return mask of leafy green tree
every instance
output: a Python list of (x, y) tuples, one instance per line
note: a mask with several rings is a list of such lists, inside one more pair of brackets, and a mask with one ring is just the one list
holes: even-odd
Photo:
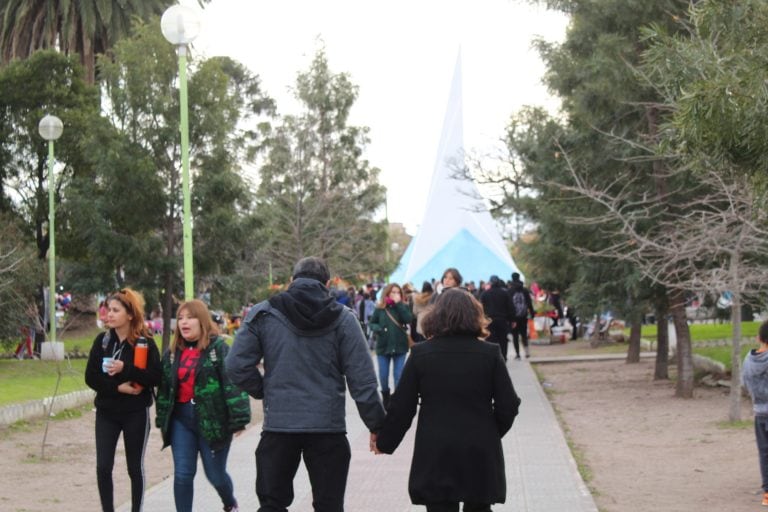
[(152, 16), (160, 15), (172, 2), (165, 0), (1, 0), (0, 5), (2, 20), (0, 27), (0, 59), (6, 64), (15, 59), (26, 59), (40, 49), (58, 49), (66, 55), (78, 55), (88, 83), (93, 84), (95, 80), (96, 56), (110, 50), (118, 40), (129, 35), (132, 20), (139, 19), (146, 21)]
[(17, 211), (26, 224), (30, 239), (35, 239), (39, 258), (45, 258), (49, 242), (47, 230), (48, 212), (48, 157), (47, 142), (39, 136), (38, 125), (43, 116), (49, 113), (57, 115), (64, 124), (63, 134), (55, 144), (56, 167), (55, 186), (55, 203), (60, 206), (65, 188), (71, 179), (78, 174), (86, 171), (80, 140), (98, 116), (98, 98), (96, 89), (85, 84), (81, 77), (79, 66), (70, 59), (54, 51), (41, 51), (24, 61), (15, 61), (0, 70), (0, 181), (2, 209)]
[(253, 214), (255, 202), (251, 188), (240, 167), (251, 162), (261, 135), (268, 125), (263, 114), (270, 115), (274, 112), (274, 101), (263, 94), (258, 78), (252, 75), (241, 65), (227, 58), (212, 58), (201, 63), (190, 82), (190, 101), (196, 121), (192, 130), (192, 138), (195, 142), (194, 154), (198, 172), (195, 177), (193, 196), (193, 213), (195, 221), (195, 268), (202, 278), (199, 288), (211, 291), (213, 302), (231, 311), (237, 311), (248, 300), (258, 286), (266, 284), (268, 271), (257, 236), (259, 220)]
[[(577, 187), (581, 179), (599, 188), (615, 192), (628, 190), (638, 198), (652, 194), (660, 205), (665, 203), (665, 188), (675, 186), (666, 182), (663, 162), (650, 158), (646, 148), (658, 133), (658, 94), (647, 81), (639, 79), (636, 69), (646, 45), (642, 38), (641, 28), (654, 22), (677, 31), (676, 16), (685, 14), (689, 2), (681, 0), (595, 0), (545, 1), (545, 4), (571, 14), (571, 21), (565, 41), (560, 44), (538, 41), (537, 46), (547, 65), (546, 84), (562, 99), (565, 118), (557, 136), (533, 139), (534, 154), (542, 157), (523, 162), (531, 176), (536, 204), (531, 210), (544, 237), (536, 252), (540, 260), (546, 254), (558, 255), (558, 246), (578, 248), (581, 254), (603, 258), (598, 267), (603, 271), (595, 272), (596, 261), (586, 265), (578, 262), (574, 290), (615, 291), (602, 297), (631, 317), (637, 318), (647, 299), (657, 297), (655, 293), (646, 292), (650, 285), (633, 266), (610, 254), (610, 249), (626, 240), (616, 236), (611, 223), (599, 229), (593, 227), (602, 217), (601, 205), (595, 203)], [(678, 396), (693, 396), (693, 364), (682, 296), (671, 290), (670, 306), (677, 330), (678, 348)], [(625, 173), (639, 178), (629, 184), (615, 178)], [(519, 141), (510, 139), (510, 146), (514, 151)]]
[(690, 174), (692, 188), (703, 189), (696, 201), (685, 203), (685, 215), (670, 232), (673, 243), (664, 245), (668, 252), (648, 251), (657, 261), (656, 267), (686, 259), (695, 270), (684, 276), (690, 283), (717, 293), (730, 292), (733, 297), (731, 322), (733, 327), (730, 420), (740, 420), (741, 300), (762, 296), (768, 281), (765, 196), (766, 192), (765, 168), (767, 151), (765, 113), (768, 100), (764, 78), (768, 39), (764, 28), (768, 18), (768, 4), (752, 0), (735, 3), (703, 0), (691, 7), (690, 16), (684, 22), (687, 29), (685, 34), (675, 33), (660, 25), (654, 25), (645, 32), (649, 45), (643, 69), (664, 100), (659, 147), (658, 151), (683, 172)]
[[(78, 182), (78, 190), (73, 191), (70, 213), (81, 220), (72, 223), (72, 245), (88, 247), (87, 257), (80, 260), (78, 272), (81, 277), (90, 261), (90, 272), (100, 274), (89, 282), (101, 286), (124, 281), (161, 294), (166, 326), (174, 306), (174, 294), (180, 296), (181, 244), (181, 179), (178, 129), (179, 117), (178, 93), (175, 82), (177, 66), (175, 49), (163, 39), (155, 19), (151, 24), (138, 23), (133, 36), (117, 43), (110, 59), (100, 59), (100, 65), (108, 126), (98, 130), (86, 141), (94, 173)], [(239, 166), (251, 156), (259, 133), (258, 117), (272, 109), (272, 102), (262, 93), (258, 79), (239, 64), (226, 57), (196, 61), (189, 77), (190, 116), (190, 156), (192, 181), (196, 291), (202, 291), (235, 269), (240, 258), (231, 239), (245, 232), (242, 226), (250, 221), (247, 187)], [(156, 302), (153, 293), (145, 293), (148, 302)]]
[(375, 256), (385, 254), (386, 227), (372, 219), (384, 202), (384, 190), (377, 180), (379, 171), (361, 156), (368, 141), (367, 129), (348, 125), (349, 114), (357, 95), (357, 88), (344, 73), (336, 74), (331, 71), (324, 51), (320, 49), (315, 56), (308, 71), (298, 74), (295, 95), (302, 108), (300, 114), (283, 116), (280, 123), (271, 131), (264, 143), (266, 152), (265, 161), (261, 167), (257, 212), (264, 225), (262, 232), (264, 247), (277, 276), (287, 280), (294, 263), (301, 257), (312, 255), (326, 259), (333, 270), (348, 279), (362, 273), (375, 273), (384, 270)]

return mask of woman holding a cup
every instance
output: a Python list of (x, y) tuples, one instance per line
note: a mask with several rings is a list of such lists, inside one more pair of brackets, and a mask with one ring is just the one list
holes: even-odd
[(149, 411), (153, 399), (151, 389), (160, 383), (161, 369), (159, 351), (144, 323), (144, 300), (138, 292), (125, 288), (107, 298), (107, 331), (98, 335), (91, 348), (84, 378), (88, 386), (95, 390), (96, 419), (95, 423), (97, 480), (102, 509), (106, 512), (114, 511), (112, 472), (118, 438), (122, 431), (128, 472), (131, 482), (132, 512), (141, 511), (144, 491), (143, 459), (150, 428)]

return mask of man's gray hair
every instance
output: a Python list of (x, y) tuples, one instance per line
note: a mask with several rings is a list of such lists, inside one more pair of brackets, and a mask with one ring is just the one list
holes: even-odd
[(294, 267), (293, 272), (293, 279), (300, 278), (305, 278), (314, 279), (324, 284), (326, 284), (330, 279), (330, 272), (325, 262), (320, 257), (305, 257), (298, 261)]

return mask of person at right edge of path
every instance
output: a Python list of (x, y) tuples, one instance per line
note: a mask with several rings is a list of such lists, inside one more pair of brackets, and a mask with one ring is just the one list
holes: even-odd
[(413, 504), (426, 505), (427, 512), (458, 512), (460, 502), (465, 512), (491, 512), (491, 504), (506, 502), (505, 463), (501, 439), (510, 430), (518, 413), (521, 400), (515, 392), (508, 370), (497, 345), (483, 341), (488, 334), (486, 327), (488, 323), (481, 305), (467, 290), (447, 289), (425, 313), (422, 327), (429, 341), (415, 345), (406, 364), (398, 387), (392, 397), (389, 412), (373, 449), (375, 453), (393, 453), (399, 445), (418, 411), (418, 420), (408, 485), (408, 491)]
[(511, 273), (512, 280), (509, 290), (512, 304), (513, 316), (511, 324), (512, 330), (513, 345), (516, 354), (515, 359), (520, 361), (520, 340), (522, 343), (526, 357), (530, 357), (528, 346), (528, 319), (534, 317), (535, 313), (533, 307), (530, 290), (524, 287), (518, 272)]
[(757, 339), (760, 345), (757, 349), (751, 349), (744, 359), (741, 377), (742, 383), (748, 391), (752, 399), (754, 416), (754, 425), (762, 483), (763, 496), (762, 501), (762, 506), (768, 506), (768, 321), (764, 321), (760, 326)]
[(500, 347), (503, 359), (507, 362), (508, 344), (508, 336), (510, 333), (510, 323), (512, 315), (512, 306), (511, 297), (504, 285), (503, 281), (496, 275), (490, 276), (490, 288), (482, 292), (480, 298), (485, 314), (491, 321), (488, 327), (490, 334), (486, 341), (498, 344)]
[[(346, 436), (345, 407), (345, 389), (346, 385), (363, 421), (370, 432), (370, 443), (375, 443), (376, 435), (384, 420), (385, 412), (378, 390), (376, 375), (364, 335), (354, 314), (334, 299), (329, 292), (330, 271), (322, 259), (308, 256), (296, 263), (289, 289), (253, 307), (239, 330), (224, 364), (231, 381), (257, 399), (263, 399), (263, 431), (256, 452), (256, 490), (261, 512), (286, 511), (294, 500), (293, 479), (303, 456), (312, 488), (314, 510), (318, 512), (340, 512), (344, 510), (344, 497), (351, 456), (350, 446)], [(262, 363), (264, 370), (263, 377), (257, 366)]]

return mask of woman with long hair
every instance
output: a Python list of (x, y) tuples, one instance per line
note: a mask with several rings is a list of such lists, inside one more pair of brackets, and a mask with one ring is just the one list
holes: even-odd
[(430, 298), (429, 304), (433, 304), (444, 290), (456, 287), (461, 287), (464, 279), (458, 269), (449, 266), (444, 272), (439, 283), (438, 283), (434, 293)]
[(238, 507), (231, 478), (225, 469), (233, 435), (240, 435), (250, 420), (250, 403), (247, 394), (233, 385), (226, 374), (224, 364), (229, 348), (220, 335), (206, 304), (198, 299), (180, 304), (177, 313), (176, 328), (168, 350), (162, 358), (162, 380), (158, 391), (156, 424), (162, 431), (163, 447), (171, 445), (174, 464), (174, 499), (177, 512), (192, 512), (194, 481), (199, 454), (207, 478), (221, 498), (225, 511), (237, 511)]
[(422, 314), (426, 309), (434, 292), (432, 285), (429, 281), (424, 281), (421, 289), (421, 293), (415, 294), (414, 293), (412, 311), (414, 317), (411, 324), (411, 328), (412, 336), (415, 342), (423, 341), (426, 339), (423, 335), (419, 324), (419, 320)]
[(390, 364), (392, 368), (394, 388), (397, 388), (409, 348), (407, 330), (412, 318), (412, 313), (404, 301), (401, 287), (395, 283), (390, 283), (383, 289), (375, 310), (369, 321), (369, 326), (376, 336), (376, 350), (379, 373), (379, 379), (385, 407), (387, 406), (391, 395), (389, 384)]
[(481, 305), (468, 291), (457, 288), (447, 288), (424, 314), (422, 328), (429, 341), (415, 345), (406, 364), (398, 387), (391, 399), (390, 408), (383, 427), (370, 448), (377, 453), (393, 453), (410, 427), (418, 408), (419, 416), (409, 480), (409, 493), (413, 504), (426, 505), (428, 512), (458, 512), (460, 502), (464, 503), (464, 512), (489, 512), (491, 503), (504, 503), (506, 496), (505, 467), (501, 439), (511, 427), (518, 412), (520, 400), (516, 394), (498, 346), (481, 340), (488, 335), (487, 322)]
[[(158, 349), (146, 327), (144, 319), (144, 300), (138, 292), (125, 288), (109, 296), (106, 301), (106, 331), (96, 337), (90, 351), (85, 373), (85, 379), (88, 386), (95, 390), (96, 419), (95, 424), (97, 481), (102, 510), (106, 512), (114, 512), (113, 482), (112, 477), (117, 441), (122, 432), (128, 473), (131, 481), (132, 512), (141, 511), (144, 493), (144, 455), (150, 428), (149, 411), (153, 399), (151, 389), (160, 383), (160, 358)], [(143, 359), (147, 364), (139, 363)]]

